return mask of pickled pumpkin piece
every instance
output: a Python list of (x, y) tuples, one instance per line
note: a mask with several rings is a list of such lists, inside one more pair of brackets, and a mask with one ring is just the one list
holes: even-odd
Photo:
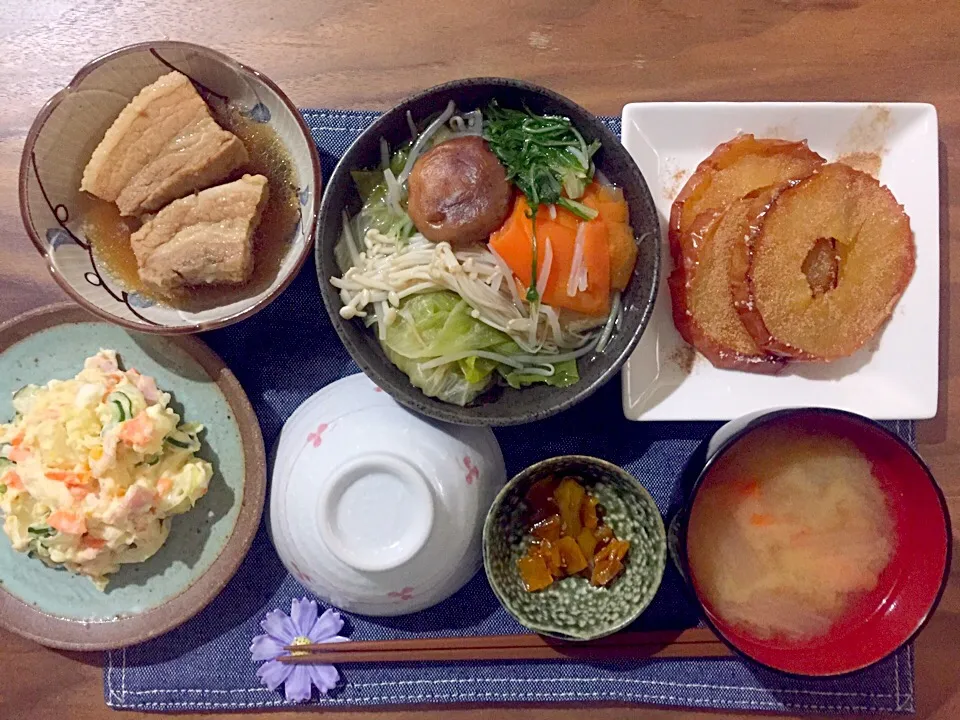
[(561, 538), (562, 525), (560, 515), (554, 514), (536, 523), (533, 527), (532, 532), (533, 536), (539, 539), (554, 542)]
[(595, 554), (598, 542), (594, 530), (584, 527), (577, 537), (577, 543), (586, 558), (591, 562)]
[(614, 535), (612, 529), (607, 526), (601, 526), (595, 531), (595, 535), (597, 542), (595, 552), (598, 552), (604, 548), (610, 541), (614, 539)]
[(560, 578), (564, 576), (563, 567), (559, 549), (556, 544), (546, 540), (533, 544), (528, 552), (531, 555), (537, 555), (542, 558), (548, 570), (554, 578)]
[(595, 555), (595, 561), (591, 578), (591, 582), (594, 586), (601, 587), (610, 583), (623, 569), (623, 560), (631, 544), (624, 540), (613, 539), (600, 551)]
[(564, 534), (577, 537), (581, 529), (580, 508), (586, 493), (583, 487), (573, 478), (567, 477), (561, 481), (554, 494), (563, 525)]
[(589, 529), (597, 529), (599, 522), (597, 510), (598, 502), (594, 496), (587, 495), (582, 502), (580, 514), (582, 526)]
[(525, 555), (518, 560), (518, 566), (520, 575), (526, 591), (532, 592), (544, 589), (553, 583), (553, 578), (541, 556)]
[(535, 522), (557, 513), (557, 508), (554, 496), (557, 484), (552, 476), (535, 481), (526, 494), (526, 500), (530, 508), (530, 514)]
[(578, 543), (573, 537), (568, 536), (564, 536), (555, 544), (559, 552), (562, 564), (567, 575), (573, 575), (579, 573), (587, 567), (587, 560)]

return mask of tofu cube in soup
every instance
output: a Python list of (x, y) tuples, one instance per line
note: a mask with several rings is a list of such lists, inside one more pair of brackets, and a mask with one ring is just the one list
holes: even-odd
[(155, 211), (175, 199), (222, 181), (233, 171), (248, 161), (248, 153), (239, 138), (219, 126), (213, 118), (208, 107), (187, 77), (174, 70), (143, 89), (121, 112), (95, 150), (84, 171), (80, 189), (117, 205), (122, 215), (133, 216)]
[(131, 236), (131, 244), (137, 259), (139, 274), (143, 281), (167, 290), (173, 290), (184, 287), (215, 284), (239, 284), (248, 280), (253, 270), (253, 236), (268, 198), (268, 180), (262, 175), (245, 175), (239, 180), (210, 188), (173, 202), (162, 209)]

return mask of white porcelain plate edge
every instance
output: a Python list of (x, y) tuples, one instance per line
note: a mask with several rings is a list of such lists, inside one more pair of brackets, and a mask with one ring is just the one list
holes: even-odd
[(854, 151), (881, 156), (880, 182), (889, 187), (910, 217), (917, 249), (916, 273), (886, 327), (872, 344), (852, 357), (832, 364), (801, 367), (780, 376), (763, 376), (717, 369), (683, 342), (673, 325), (667, 279), (673, 263), (665, 262), (656, 306), (648, 328), (622, 372), (623, 410), (629, 420), (726, 420), (770, 407), (821, 406), (844, 409), (876, 419), (926, 419), (936, 415), (938, 394), (940, 252), (938, 115), (933, 105), (920, 103), (694, 102), (627, 103), (622, 112), (622, 141), (646, 178), (660, 214), (664, 249), (670, 205), (692, 171), (719, 144), (741, 133), (808, 141), (811, 148), (830, 161)]

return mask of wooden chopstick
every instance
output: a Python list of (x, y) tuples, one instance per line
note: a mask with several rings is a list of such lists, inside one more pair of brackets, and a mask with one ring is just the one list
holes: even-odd
[(287, 664), (310, 664), (314, 663), (339, 664), (375, 662), (429, 662), (569, 659), (598, 661), (674, 657), (721, 657), (730, 655), (731, 651), (708, 628), (694, 628), (681, 631), (657, 631), (617, 634), (591, 642), (568, 642), (531, 634), (470, 637), (449, 637), (291, 646), (285, 649), (302, 654), (278, 657), (279, 662)]

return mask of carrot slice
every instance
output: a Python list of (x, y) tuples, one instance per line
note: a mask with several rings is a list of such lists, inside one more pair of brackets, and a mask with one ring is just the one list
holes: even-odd
[[(537, 215), (537, 230), (538, 244), (537, 263), (538, 273), (542, 273), (548, 239), (552, 250), (552, 260), (549, 277), (543, 293), (543, 302), (555, 307), (564, 308), (592, 316), (605, 315), (609, 312), (610, 260), (607, 227), (603, 221), (595, 220), (585, 224), (583, 262), (587, 270), (587, 289), (571, 296), (567, 294), (567, 286), (573, 263), (577, 232), (580, 222), (573, 214), (561, 208), (556, 208), (556, 219), (551, 219), (548, 209), (541, 207)], [(531, 279), (532, 251), (532, 220), (526, 216), (529, 209), (526, 199), (520, 196), (515, 203), (513, 212), (501, 228), (491, 235), (490, 246), (504, 261), (524, 286), (528, 287)]]
[(607, 224), (610, 244), (611, 289), (621, 291), (625, 289), (633, 273), (638, 253), (633, 229), (629, 224), (629, 210), (621, 189), (603, 185), (595, 182), (587, 187), (581, 202), (598, 211), (600, 218)]
[(605, 222), (610, 223), (628, 223), (628, 207), (620, 188), (605, 186), (593, 181), (586, 189), (581, 202), (598, 211)]
[(638, 254), (638, 250), (632, 228), (624, 223), (612, 223), (608, 225), (610, 253), (610, 277), (611, 289), (623, 291), (632, 277)]

